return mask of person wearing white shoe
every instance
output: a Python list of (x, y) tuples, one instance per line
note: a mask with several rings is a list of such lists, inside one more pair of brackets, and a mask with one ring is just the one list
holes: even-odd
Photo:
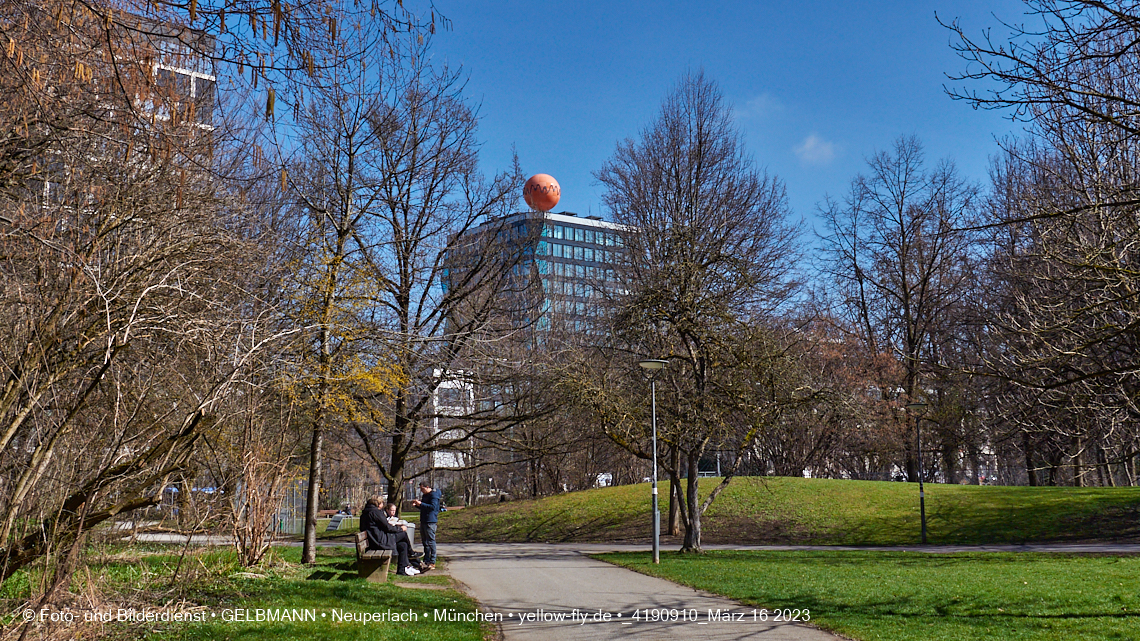
[(410, 568), (409, 556), (410, 546), (406, 534), (406, 526), (399, 526), (390, 524), (386, 513), (379, 508), (383, 501), (378, 497), (372, 497), (366, 502), (366, 506), (360, 517), (360, 529), (368, 534), (369, 542), (368, 549), (387, 549), (396, 553), (397, 559), (397, 574), (405, 575)]

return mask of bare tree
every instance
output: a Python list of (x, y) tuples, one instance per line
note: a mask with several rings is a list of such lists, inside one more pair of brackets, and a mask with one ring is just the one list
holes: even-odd
[[(915, 138), (899, 138), (892, 153), (880, 152), (869, 159), (870, 176), (854, 178), (849, 196), (841, 203), (828, 199), (821, 208), (830, 232), (823, 240), (824, 270), (834, 280), (837, 314), (858, 331), (873, 358), (882, 353), (902, 363), (902, 380), (884, 380), (877, 385), (887, 399), (895, 399), (898, 390), (909, 399), (925, 397), (930, 381), (922, 378), (936, 367), (958, 367), (954, 363), (939, 362), (936, 338), (957, 320), (956, 310), (964, 307), (971, 280), (972, 235), (963, 229), (973, 224), (976, 189), (962, 181), (951, 163), (944, 161), (931, 171), (926, 170), (921, 146)], [(916, 453), (908, 445), (905, 463), (908, 479), (917, 479)]]
[[(171, 475), (188, 473), (196, 447), (238, 377), (249, 372), (254, 354), (281, 330), (256, 303), (266, 258), (264, 224), (221, 170), (232, 160), (243, 166), (248, 157), (235, 157), (230, 138), (214, 136), (212, 74), (193, 53), (209, 49), (202, 33), (154, 23), (103, 4), (12, 2), (0, 9), (9, 49), (3, 57), (0, 162), (0, 317), (9, 331), (0, 342), (0, 565), (3, 578), (56, 550), (77, 549), (88, 529), (106, 520), (158, 502)], [(65, 585), (66, 571), (60, 571), (55, 585)]]
[[(791, 266), (797, 256), (796, 229), (787, 222), (789, 214), (782, 184), (753, 167), (717, 86), (702, 73), (684, 76), (664, 102), (659, 117), (643, 131), (638, 141), (624, 140), (596, 176), (606, 188), (604, 199), (614, 219), (629, 231), (623, 235), (626, 252), (619, 277), (629, 294), (616, 297), (613, 330), (624, 348), (645, 357), (667, 358), (671, 365), (666, 386), (676, 411), (664, 438), (679, 456), (663, 463), (674, 485), (679, 487), (681, 461), (688, 467), (686, 493), (674, 496), (684, 506), (685, 550), (700, 551), (700, 516), (713, 499), (698, 499), (698, 469), (701, 456), (730, 422), (716, 400), (721, 363), (717, 356), (731, 350), (743, 327), (757, 324), (788, 299), (795, 287)], [(644, 454), (644, 441), (625, 443)]]
[[(442, 380), (503, 375), (505, 364), (474, 349), (515, 288), (511, 274), (520, 263), (526, 243), (505, 235), (518, 232), (501, 221), (513, 204), (519, 177), (516, 172), (485, 179), (477, 168), (476, 113), (463, 97), (459, 72), (430, 63), (428, 44), (414, 37), (375, 48), (386, 32), (361, 29), (355, 37), (366, 41), (351, 51), (372, 51), (370, 57), (347, 59), (325, 82), (315, 83), (296, 122), (302, 143), (290, 165), (290, 185), (298, 200), (297, 213), (307, 223), (299, 253), (303, 257), (296, 281), (297, 315), (317, 329), (307, 357), (314, 405), (305, 559), (312, 560), (323, 434), (333, 427), (350, 430), (356, 445), (387, 481), (389, 500), (398, 500), (411, 460), (440, 449), (458, 449), (472, 438), (471, 431), (443, 434), (430, 426), (439, 415), (432, 399)], [(478, 406), (467, 412), (467, 424), (484, 430), (503, 422), (501, 413)], [(463, 254), (461, 272), (450, 258)]]
[[(1133, 141), (1113, 146), (1099, 139), (1096, 153), (1079, 143), (1094, 127), (1067, 136), (1068, 145), (1051, 149), (1036, 145), (1010, 146), (1010, 153), (995, 173), (995, 181), (1007, 188), (995, 195), (992, 268), (995, 299), (986, 318), (987, 334), (994, 342), (985, 353), (988, 372), (1004, 383), (997, 398), (1023, 450), (1029, 482), (1091, 484), (1134, 483), (1129, 467), (1134, 465), (1138, 415), (1135, 399), (1138, 310), (1136, 305), (1134, 269), (1136, 240), (1135, 206), (1119, 204), (1120, 193), (1133, 189)], [(1087, 207), (1089, 201), (1102, 201), (1098, 207)], [(1123, 467), (1110, 473), (1109, 464)]]
[[(943, 23), (957, 38), (954, 48), (967, 64), (967, 71), (950, 77), (967, 85), (949, 89), (949, 94), (982, 108), (1009, 110), (1014, 117), (1030, 122), (1037, 121), (1042, 113), (1052, 111), (1070, 121), (1097, 122), (1130, 135), (1140, 133), (1136, 117), (1140, 103), (1130, 83), (1120, 81), (1136, 70), (1135, 38), (1140, 31), (1140, 9), (1134, 2), (1095, 0), (1024, 0), (1031, 24), (1002, 24), (1010, 35), (995, 42), (989, 29), (979, 37), (970, 36), (959, 22)], [(985, 89), (973, 88), (980, 80), (988, 83)]]
[[(1036, 25), (1010, 27), (1009, 39), (971, 38), (957, 22), (949, 26), (958, 38), (957, 51), (971, 66), (956, 78), (966, 85), (950, 94), (985, 108), (1005, 109), (1027, 123), (1028, 140), (1009, 142), (994, 172), (994, 192), (989, 219), (995, 299), (987, 328), (995, 341), (985, 353), (990, 372), (1002, 380), (1001, 409), (1021, 447), (1029, 483), (1134, 481), (1137, 425), (1135, 356), (1138, 332), (1136, 303), (1137, 191), (1136, 107), (1140, 100), (1133, 81), (1139, 60), (1133, 44), (1140, 29), (1140, 14), (1135, 3), (1082, 0), (1026, 1)], [(991, 83), (988, 90), (976, 89), (977, 80)]]

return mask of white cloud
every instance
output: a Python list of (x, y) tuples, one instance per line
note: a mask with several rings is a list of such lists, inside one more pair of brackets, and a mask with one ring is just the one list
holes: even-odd
[(825, 140), (813, 132), (799, 145), (794, 148), (795, 154), (799, 157), (802, 162), (812, 165), (823, 165), (828, 163), (833, 160), (836, 154), (836, 149), (834, 143)]
[(752, 120), (760, 120), (783, 111), (784, 105), (774, 96), (767, 93), (763, 93), (747, 101), (743, 106), (736, 110), (736, 115), (739, 119)]

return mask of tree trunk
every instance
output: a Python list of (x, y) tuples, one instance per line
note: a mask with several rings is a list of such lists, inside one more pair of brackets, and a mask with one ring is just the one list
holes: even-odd
[(322, 411), (318, 410), (316, 420), (314, 424), (310, 452), (308, 494), (306, 498), (306, 512), (305, 535), (302, 554), (302, 563), (311, 564), (316, 563), (316, 534), (317, 516), (319, 508), (319, 494), (321, 482), (321, 465), (323, 441), (323, 431), (320, 425)]
[(1059, 485), (1062, 481), (1062, 473), (1061, 466), (1063, 454), (1059, 448), (1054, 447), (1050, 453), (1048, 462), (1049, 466), (1048, 485), (1054, 487)]
[(1074, 486), (1079, 487), (1084, 487), (1085, 482), (1084, 477), (1083, 454), (1083, 447), (1082, 438), (1075, 438), (1075, 453), (1073, 458), (1074, 464)]
[(1108, 463), (1107, 455), (1104, 449), (1098, 443), (1097, 448), (1097, 454), (1099, 463), (1098, 470), (1100, 475), (1102, 487), (1115, 487), (1116, 485), (1111, 469)]
[(1025, 469), (1027, 474), (1029, 486), (1034, 487), (1038, 486), (1038, 481), (1033, 463), (1033, 448), (1032, 443), (1027, 432), (1022, 431), (1022, 440), (1025, 464)]
[(698, 486), (699, 482), (699, 474), (698, 470), (699, 454), (690, 451), (688, 456), (687, 497), (687, 503), (688, 521), (683, 545), (681, 551), (686, 552), (701, 553), (701, 518)]
[(944, 469), (945, 482), (949, 484), (957, 484), (959, 480), (959, 474), (960, 468), (958, 464), (958, 452), (956, 447), (950, 443), (944, 443), (942, 448), (942, 457)]
[(179, 513), (177, 521), (180, 529), (184, 531), (195, 521), (191, 517), (191, 501), (192, 479), (187, 475), (182, 475), (176, 485), (178, 490), (178, 507)]
[(675, 447), (670, 447), (669, 452), (671, 464), (671, 468), (669, 481), (670, 486), (669, 518), (667, 523), (669, 536), (680, 536), (682, 527), (680, 510), (681, 498), (681, 489), (680, 480), (677, 472), (680, 468), (680, 464), (681, 458), (679, 449)]

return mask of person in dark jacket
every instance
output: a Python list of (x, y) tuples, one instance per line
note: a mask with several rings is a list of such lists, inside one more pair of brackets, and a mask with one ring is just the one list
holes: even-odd
[(434, 569), (436, 558), (436, 534), (441, 503), (441, 494), (438, 490), (434, 490), (427, 481), (419, 483), (422, 494), (421, 499), (413, 501), (413, 505), (420, 510), (420, 529), (424, 555), (421, 562), (426, 569)]
[(386, 512), (380, 508), (381, 500), (377, 497), (371, 497), (367, 502), (359, 521), (361, 531), (367, 532), (369, 549), (386, 549), (396, 552), (397, 558), (397, 575), (414, 575), (419, 573), (416, 569), (410, 566), (409, 559), (410, 548), (406, 535), (406, 526), (396, 526), (389, 523)]

